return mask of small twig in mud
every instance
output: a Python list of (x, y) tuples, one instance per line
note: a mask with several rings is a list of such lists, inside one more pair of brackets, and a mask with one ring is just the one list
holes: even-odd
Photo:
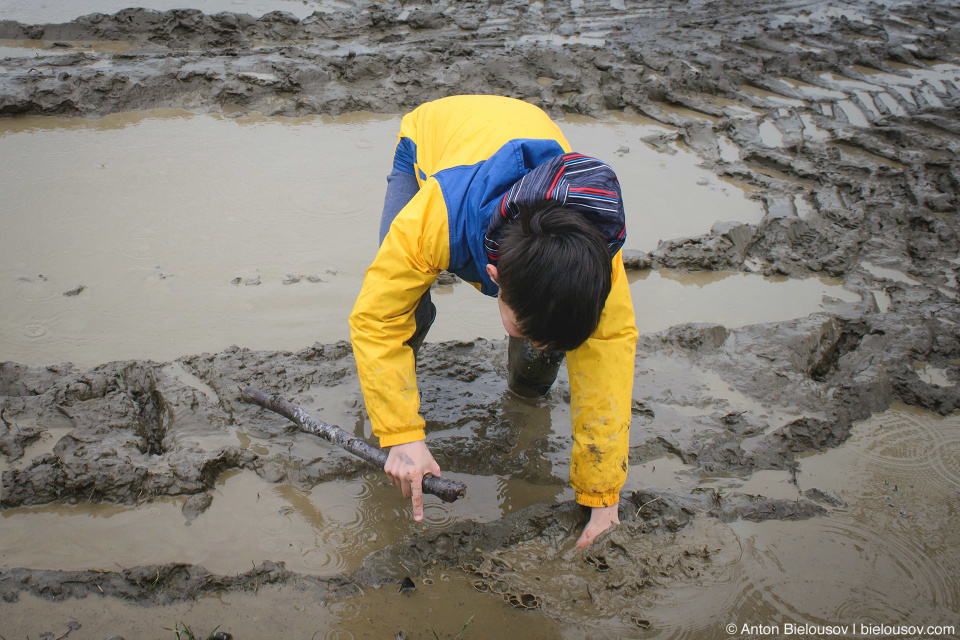
[[(387, 457), (387, 453), (346, 432), (335, 425), (331, 425), (312, 417), (299, 407), (278, 394), (271, 395), (249, 386), (241, 390), (241, 399), (245, 402), (257, 405), (280, 414), (296, 424), (302, 431), (325, 439), (378, 468), (383, 470)], [(467, 487), (461, 481), (438, 477), (428, 474), (423, 477), (423, 492), (434, 495), (446, 502), (453, 502), (465, 495)]]
[(636, 513), (636, 516), (639, 516), (641, 510), (645, 507), (651, 504), (660, 500), (661, 498), (659, 495), (658, 497), (645, 503), (639, 507)]
[(475, 614), (473, 614), (463, 626), (460, 630), (456, 635), (454, 640), (455, 640), (460, 637), (462, 633), (466, 630), (467, 627), (472, 621), (475, 616)]
[(714, 506), (718, 508), (721, 506), (722, 501), (723, 497), (722, 493), (722, 489), (718, 488), (714, 488), (711, 494), (711, 500)]
[(62, 640), (68, 636), (69, 636), (71, 632), (80, 628), (81, 628), (81, 624), (74, 619), (72, 619), (66, 623), (67, 629), (65, 632), (53, 640)]
[(181, 633), (185, 634), (186, 640), (196, 640), (192, 630), (183, 622), (183, 630), (180, 629), (181, 622), (177, 621), (174, 628), (168, 628), (164, 627), (164, 630), (172, 631), (176, 634), (177, 640), (181, 640)]

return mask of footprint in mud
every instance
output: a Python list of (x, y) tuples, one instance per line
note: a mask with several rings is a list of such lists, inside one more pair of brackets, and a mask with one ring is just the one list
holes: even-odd
[(313, 274), (304, 276), (304, 275), (287, 274), (282, 280), (282, 284), (286, 285), (300, 283), (300, 282), (317, 283), (325, 282), (319, 275)]
[[(308, 275), (287, 273), (280, 281), (284, 285), (298, 284), (303, 282), (316, 284), (328, 281), (319, 275), (314, 273)], [(231, 280), (231, 284), (238, 286), (242, 284), (246, 286), (256, 286), (262, 284), (262, 279), (260, 275), (250, 277), (245, 277), (237, 276)], [(327, 277), (332, 276), (336, 276), (339, 272), (329, 269), (324, 272)]]

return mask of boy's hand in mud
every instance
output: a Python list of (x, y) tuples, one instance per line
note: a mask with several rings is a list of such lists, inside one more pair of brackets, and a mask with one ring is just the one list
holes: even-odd
[(581, 551), (589, 546), (602, 533), (615, 524), (620, 524), (618, 512), (618, 503), (608, 507), (592, 508), (590, 520), (589, 520), (576, 544), (577, 551)]
[(415, 521), (421, 521), (423, 517), (423, 507), (422, 480), (424, 475), (429, 474), (440, 477), (441, 471), (423, 440), (391, 446), (385, 466), (385, 472), (392, 483), (400, 489), (404, 497), (412, 499)]

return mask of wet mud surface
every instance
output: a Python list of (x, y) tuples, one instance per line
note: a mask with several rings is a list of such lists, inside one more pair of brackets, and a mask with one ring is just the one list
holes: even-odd
[[(88, 609), (100, 596), (166, 607), (220, 593), (325, 603), (327, 637), (344, 630), (360, 638), (371, 606), (403, 606), (392, 594), (408, 575), (421, 586), (397, 597), (427, 599), (441, 573), (455, 582), (463, 611), (502, 603), (543, 623), (607, 636), (728, 637), (712, 615), (782, 615), (830, 623), (843, 613), (887, 624), (912, 615), (937, 624), (960, 611), (960, 594), (947, 577), (960, 484), (956, 414), (960, 404), (959, 208), (960, 13), (952, 3), (658, 3), (577, 1), (368, 4), (297, 16), (131, 10), (45, 25), (0, 21), (1, 54), (32, 41), (39, 55), (0, 58), (0, 115), (83, 116), (170, 107), (231, 115), (301, 116), (362, 110), (393, 114), (453, 92), (500, 93), (530, 100), (557, 116), (618, 111), (655, 120), (662, 128), (638, 142), (665, 155), (691, 150), (716, 177), (742, 183), (763, 214), (754, 222), (719, 222), (703, 235), (663, 240), (654, 248), (628, 240), (624, 255), (635, 277), (700, 270), (839, 279), (847, 296), (824, 298), (820, 311), (802, 318), (733, 327), (689, 322), (641, 335), (637, 349), (629, 479), (620, 503), (622, 523), (581, 556), (571, 546), (587, 514), (568, 499), (569, 386), (564, 376), (543, 402), (523, 401), (505, 390), (505, 343), (485, 338), (425, 344), (417, 368), (429, 443), (443, 469), (481, 491), (462, 511), (441, 509), (421, 528), (375, 528), (380, 535), (356, 537), (374, 513), (406, 515), (361, 463), (238, 397), (244, 384), (280, 394), (362, 438), (370, 436), (349, 343), (333, 342), (289, 351), (231, 348), (159, 362), (126, 358), (92, 366), (0, 363), (0, 527), (22, 536), (45, 507), (115, 506), (136, 517), (153, 505), (199, 534), (228, 492), (221, 479), (236, 473), (263, 495), (276, 489), (292, 506), (267, 505), (305, 530), (330, 528), (318, 489), (346, 482), (343, 494), (371, 509), (315, 544), (329, 559), (299, 564), (295, 553), (263, 547), (240, 564), (173, 561), (147, 551), (121, 567), (99, 550), (77, 567), (43, 566), (38, 553), (0, 559), (0, 608), (24, 620), (37, 597)], [(802, 604), (785, 605), (804, 566), (794, 556), (820, 562), (840, 606), (807, 595)], [(911, 602), (868, 582), (910, 580), (922, 597)], [(849, 556), (862, 583), (829, 571)], [(683, 614), (682, 601), (703, 604), (703, 613)], [(424, 630), (396, 628), (411, 637), (432, 637)]]

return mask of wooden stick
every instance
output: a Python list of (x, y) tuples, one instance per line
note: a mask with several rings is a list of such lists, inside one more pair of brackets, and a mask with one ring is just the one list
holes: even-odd
[[(303, 431), (320, 437), (345, 449), (352, 454), (377, 467), (383, 469), (387, 459), (387, 453), (346, 432), (337, 426), (328, 424), (314, 418), (298, 406), (288, 401), (279, 394), (271, 395), (251, 387), (246, 387), (240, 392), (243, 401), (261, 406), (282, 415), (296, 424)], [(465, 495), (467, 485), (458, 481), (426, 474), (423, 478), (422, 486), (423, 492), (434, 495), (446, 502), (453, 502)]]

